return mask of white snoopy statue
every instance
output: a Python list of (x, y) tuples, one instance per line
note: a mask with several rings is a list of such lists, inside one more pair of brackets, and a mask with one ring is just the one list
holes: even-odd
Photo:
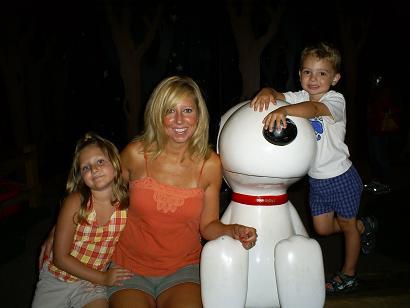
[[(288, 199), (287, 188), (300, 179), (307, 173), (316, 153), (315, 134), (308, 120), (302, 118), (288, 116), (286, 129), (276, 129), (271, 133), (263, 129), (262, 119), (271, 111), (287, 103), (278, 100), (276, 105), (271, 104), (266, 112), (256, 112), (249, 105), (250, 101), (246, 101), (234, 106), (222, 116), (218, 138), (217, 147), (222, 162), (224, 178), (232, 190), (231, 200), (221, 219), (223, 223), (236, 223), (254, 227), (259, 235), (256, 244), (251, 250), (245, 250), (240, 243), (227, 236), (223, 236), (206, 243), (202, 251), (200, 267), (202, 300), (205, 308), (260, 308), (264, 307), (305, 308), (323, 307), (325, 300), (325, 282), (322, 252), (317, 241), (310, 238), (295, 208)], [(288, 129), (293, 131), (288, 135), (279, 135)]]

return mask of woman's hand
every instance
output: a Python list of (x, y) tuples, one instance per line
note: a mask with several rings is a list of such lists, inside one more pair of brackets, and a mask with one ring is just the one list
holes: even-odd
[(39, 269), (41, 270), (45, 261), (49, 260), (51, 261), (53, 257), (52, 251), (53, 251), (54, 236), (55, 230), (55, 226), (54, 226), (41, 246), (39, 261), (38, 266), (39, 264)]
[(257, 237), (257, 233), (255, 228), (245, 226), (237, 224), (234, 224), (230, 226), (234, 227), (233, 228), (232, 233), (232, 237), (237, 240), (241, 242), (243, 247), (248, 250), (256, 245)]

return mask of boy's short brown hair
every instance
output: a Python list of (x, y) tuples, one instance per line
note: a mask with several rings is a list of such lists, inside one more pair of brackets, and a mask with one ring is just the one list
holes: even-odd
[(338, 49), (331, 44), (326, 42), (320, 42), (320, 43), (313, 45), (307, 47), (302, 51), (300, 61), (301, 66), (307, 56), (312, 55), (320, 59), (325, 59), (329, 60), (332, 64), (334, 69), (335, 69), (336, 73), (340, 73), (341, 63), (341, 55)]

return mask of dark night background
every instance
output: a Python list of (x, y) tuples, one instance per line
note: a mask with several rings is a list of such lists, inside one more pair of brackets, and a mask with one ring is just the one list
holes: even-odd
[[(409, 153), (408, 94), (410, 67), (407, 45), (409, 34), (409, 13), (402, 1), (377, 2), (371, 1), (226, 1), (134, 1), (130, 0), (46, 1), (17, 0), (3, 3), (0, 13), (1, 44), (0, 52), (0, 180), (24, 183), (30, 190), (28, 216), (23, 223), (29, 226), (46, 216), (56, 216), (59, 199), (64, 192), (65, 180), (72, 157), (75, 141), (87, 131), (92, 130), (111, 140), (121, 149), (142, 127), (142, 116), (146, 101), (156, 84), (165, 77), (174, 74), (190, 75), (201, 86), (211, 115), (211, 143), (215, 144), (220, 116), (233, 105), (250, 98), (263, 86), (271, 86), (281, 91), (300, 89), (297, 75), (300, 51), (308, 44), (323, 40), (336, 44), (342, 54), (342, 78), (336, 89), (345, 95), (347, 103), (347, 141), (353, 161), (366, 183), (371, 179), (373, 171), (370, 163), (367, 132), (370, 124), (366, 117), (373, 77), (377, 74), (390, 81), (399, 115), (400, 130), (390, 135), (386, 158), (397, 172), (390, 175), (393, 186), (405, 187), (398, 198), (404, 198), (404, 192), (409, 188), (407, 176)], [(3, 230), (12, 216), (2, 213), (0, 217)], [(19, 253), (11, 251), (2, 258), (2, 263)], [(399, 251), (393, 254), (401, 259), (410, 260)], [(9, 241), (15, 243), (15, 238), (11, 236)], [(404, 252), (408, 250), (408, 240)]]

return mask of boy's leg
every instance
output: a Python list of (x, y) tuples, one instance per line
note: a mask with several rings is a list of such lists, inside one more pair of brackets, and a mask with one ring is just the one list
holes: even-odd
[(345, 254), (344, 263), (341, 270), (336, 272), (326, 284), (326, 293), (329, 295), (352, 291), (356, 289), (358, 285), (356, 274), (356, 268), (360, 252), (360, 233), (357, 226), (357, 222), (356, 218), (345, 219), (338, 216), (335, 220), (341, 231), (344, 235), (345, 247)]
[(350, 276), (354, 276), (356, 273), (356, 268), (360, 252), (360, 232), (357, 227), (357, 222), (355, 218), (346, 219), (338, 216), (337, 220), (340, 227), (344, 235), (345, 247), (345, 257), (344, 264), (342, 268), (342, 272)]
[(313, 217), (313, 222), (314, 228), (317, 234), (322, 236), (326, 236), (341, 232), (341, 229), (338, 222), (335, 217), (334, 212), (331, 212), (322, 214), (314, 216)]
[(361, 231), (360, 224), (358, 225), (356, 217), (359, 210), (363, 185), (361, 179), (353, 165), (346, 172), (332, 179), (333, 191), (331, 204), (336, 213), (337, 217), (336, 219), (339, 226), (344, 235), (345, 245), (345, 257), (344, 264), (342, 268), (342, 272), (350, 276), (354, 276), (356, 273), (356, 267), (360, 252), (360, 237)]
[(313, 217), (313, 222), (316, 233), (323, 236), (331, 235), (337, 233), (344, 232), (345, 248), (345, 261), (341, 271), (349, 275), (355, 275), (357, 262), (359, 257), (360, 251), (360, 235), (364, 230), (363, 225), (359, 231), (360, 225), (356, 218), (346, 219), (339, 217), (334, 217), (334, 212), (318, 215)]
[(325, 235), (340, 232), (344, 232), (345, 248), (345, 260), (341, 271), (336, 273), (329, 283), (326, 284), (326, 290), (328, 294), (333, 294), (353, 290), (357, 287), (356, 271), (356, 267), (360, 251), (360, 231), (356, 218), (359, 208), (362, 189), (362, 182), (355, 168), (352, 166), (349, 170), (339, 176), (333, 178), (320, 180), (314, 179), (310, 179), (310, 186), (311, 190), (310, 199), (310, 204), (313, 215), (317, 215), (314, 219), (315, 230), (320, 234)]

